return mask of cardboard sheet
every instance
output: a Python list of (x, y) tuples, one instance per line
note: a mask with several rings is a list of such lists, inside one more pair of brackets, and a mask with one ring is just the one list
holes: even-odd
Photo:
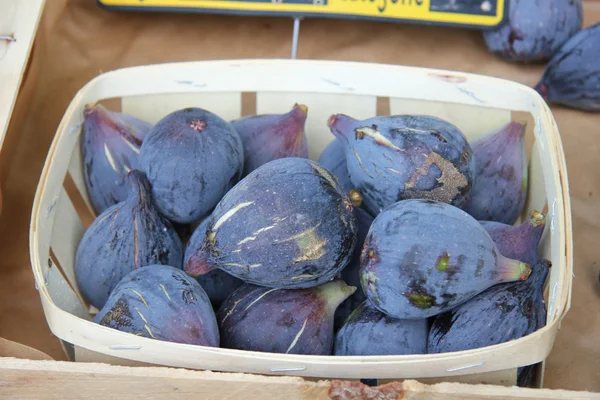
[[(47, 151), (63, 112), (77, 90), (100, 72), (127, 66), (174, 61), (249, 58), (288, 58), (291, 50), (292, 19), (284, 18), (255, 18), (230, 16), (108, 12), (97, 7), (94, 0), (52, 0), (47, 3), (34, 47), (30, 66), (19, 97), (1, 156), (2, 189), (4, 202), (0, 223), (2, 230), (0, 244), (0, 336), (36, 348), (56, 359), (65, 359), (60, 343), (49, 331), (34, 284), (29, 261), (28, 234), (32, 201)], [(575, 272), (572, 307), (564, 322), (547, 363), (545, 387), (600, 392), (600, 267), (596, 253), (600, 240), (600, 180), (595, 162), (600, 152), (600, 116), (553, 106), (553, 111), (561, 132), (568, 165), (575, 239)], [(507, 78), (529, 85), (535, 85), (544, 65), (519, 65), (505, 62), (487, 52), (479, 32), (461, 29), (350, 20), (307, 19), (302, 21), (298, 53), (298, 58), (378, 62), (457, 70)], [(587, 2), (585, 14), (585, 25), (600, 21), (600, 2)]]

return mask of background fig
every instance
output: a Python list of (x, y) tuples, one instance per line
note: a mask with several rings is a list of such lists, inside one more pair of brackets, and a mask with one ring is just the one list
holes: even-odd
[(538, 249), (545, 225), (545, 215), (535, 210), (529, 214), (529, 218), (521, 224), (517, 226), (508, 225), (491, 221), (479, 221), (486, 230), (503, 256), (525, 262), (531, 265), (535, 264), (539, 260)]
[(103, 307), (112, 290), (126, 274), (145, 265), (160, 264), (182, 268), (182, 244), (177, 234), (168, 220), (158, 213), (154, 207), (149, 186), (142, 172), (135, 169), (126, 175), (125, 179), (129, 188), (129, 194), (126, 200), (110, 207), (97, 217), (84, 234), (77, 248), (74, 269), (78, 286), (86, 300), (99, 309)]
[(219, 333), (215, 315), (207, 296), (198, 283), (179, 269), (163, 265), (149, 265), (131, 272), (117, 285), (105, 305), (95, 317), (93, 322), (118, 330), (149, 338), (180, 343), (215, 347), (219, 346)]
[(170, 113), (155, 124), (142, 144), (140, 156), (140, 164), (152, 187), (152, 192), (157, 208), (168, 218), (179, 223), (188, 223), (199, 219), (208, 214), (226, 192), (240, 180), (243, 167), (243, 153), (242, 142), (231, 124), (211, 112), (198, 108), (187, 108)]
[(402, 320), (389, 317), (382, 313), (371, 305), (369, 301), (365, 301), (355, 309), (336, 336), (334, 354), (339, 355), (388, 355), (421, 354), (427, 353), (427, 347), (428, 323), (427, 319)]
[(305, 126), (308, 108), (303, 105), (295, 104), (291, 111), (285, 114), (273, 114), (246, 116), (231, 122), (243, 143), (244, 159), (244, 176), (266, 163), (273, 160), (288, 157), (308, 158), (308, 147)]
[[(208, 296), (215, 310), (217, 310), (225, 299), (238, 287), (244, 282), (220, 269), (213, 269), (207, 273), (196, 277), (196, 279)], [(184, 265), (195, 249), (200, 248), (206, 237), (206, 229), (210, 217), (206, 217), (194, 231), (186, 247), (184, 258)]]
[(354, 188), (362, 194), (365, 206), (372, 215), (376, 215), (385, 207), (402, 199), (423, 198), (444, 202), (459, 206), (465, 202), (471, 188), (475, 167), (471, 148), (461, 131), (451, 124), (438, 118), (429, 116), (386, 116), (357, 121), (345, 115), (337, 114), (329, 118), (328, 125), (335, 136), (344, 144), (346, 155), (346, 163)]
[(248, 283), (277, 288), (300, 288), (316, 286), (333, 278), (349, 261), (355, 246), (357, 230), (352, 203), (331, 174), (315, 162), (302, 158), (284, 158), (272, 161), (258, 168), (246, 177), (224, 196), (213, 212), (207, 226), (207, 238), (203, 245), (193, 251), (185, 266), (187, 272), (193, 276), (201, 275), (217, 267)]
[(486, 30), (483, 34), (487, 46), (490, 51), (499, 55), (506, 59), (516, 61), (546, 61), (573, 35), (581, 29), (583, 21), (583, 14), (581, 0), (546, 0), (542, 1), (520, 0), (509, 0), (507, 20), (495, 30)]
[(350, 178), (346, 164), (346, 158), (344, 146), (340, 140), (334, 139), (322, 152), (318, 161), (320, 165), (333, 174), (338, 180), (344, 191), (348, 192), (354, 188)]
[(375, 307), (389, 316), (404, 319), (426, 318), (451, 309), (497, 283), (528, 279), (530, 268), (529, 264), (506, 258), (500, 254), (490, 236), (480, 224), (465, 212), (448, 204), (429, 200), (404, 200), (391, 205), (376, 217), (366, 237), (361, 256), (361, 282), (364, 292)]
[(523, 210), (527, 194), (528, 182), (528, 169), (524, 143), (525, 123), (510, 122), (498, 130), (476, 139), (471, 143), (476, 162), (476, 177), (467, 203), (463, 208), (476, 219), (502, 222), (506, 224), (513, 224), (518, 218)]
[(255, 351), (296, 354), (332, 355), (334, 337), (333, 328), (333, 317), (335, 309), (339, 304), (356, 290), (340, 280), (334, 280), (313, 288), (292, 290), (286, 289), (272, 289), (245, 284), (238, 288), (223, 304), (217, 314), (221, 335), (221, 347)]
[(543, 291), (550, 264), (548, 260), (541, 260), (533, 266), (531, 275), (527, 281), (503, 284), (492, 287), (452, 310), (441, 314), (436, 317), (431, 328), (428, 341), (428, 353), (452, 352), (478, 348), (497, 344), (520, 338), (529, 334), (544, 326), (546, 322), (546, 312)]
[(540, 81), (535, 88), (546, 101), (586, 111), (600, 111), (600, 64), (597, 59), (600, 52), (600, 22), (578, 32), (565, 43), (552, 57), (546, 66)]
[(134, 169), (138, 169), (140, 147), (145, 136), (149, 132), (151, 125), (132, 116), (122, 113), (109, 111), (100, 104), (85, 106), (81, 150), (83, 161), (83, 172), (86, 186), (92, 205), (98, 215), (109, 207), (127, 198), (127, 188), (123, 179), (126, 173)]

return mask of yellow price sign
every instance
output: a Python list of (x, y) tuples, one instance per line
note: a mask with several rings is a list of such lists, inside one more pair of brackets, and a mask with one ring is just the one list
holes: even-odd
[(441, 25), (450, 25), (472, 27), (485, 29), (494, 27), (502, 22), (506, 13), (506, 4), (509, 0), (97, 0), (100, 5), (108, 9), (162, 11), (187, 12), (203, 12), (207, 13), (257, 15), (350, 18), (373, 19), (379, 20), (417, 22)]

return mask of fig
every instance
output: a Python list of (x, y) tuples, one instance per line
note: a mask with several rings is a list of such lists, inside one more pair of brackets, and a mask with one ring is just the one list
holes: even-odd
[[(225, 299), (238, 287), (244, 282), (241, 280), (219, 269), (214, 269), (205, 274), (197, 276), (196, 279), (208, 296), (215, 310), (217, 310)], [(206, 229), (210, 216), (202, 220), (202, 221), (194, 231), (186, 247), (184, 258), (184, 265), (190, 257), (193, 251), (202, 245), (206, 237)]]
[(483, 34), (488, 50), (508, 60), (528, 62), (546, 61), (572, 36), (582, 28), (583, 16), (581, 0), (547, 0), (543, 1), (517, 0), (509, 0), (507, 20), (494, 30), (485, 30)]
[(498, 130), (476, 139), (471, 144), (476, 161), (476, 177), (467, 204), (462, 208), (478, 220), (490, 220), (512, 225), (518, 218), (523, 210), (527, 194), (528, 182), (528, 169), (524, 143), (525, 123), (510, 122)]
[(105, 305), (92, 321), (101, 325), (147, 338), (180, 343), (215, 347), (219, 347), (219, 332), (215, 314), (206, 294), (199, 284), (181, 270), (167, 265), (147, 265), (142, 268), (134, 270), (125, 276), (114, 289)]
[(493, 241), (482, 225), (464, 211), (446, 203), (429, 200), (415, 199), (401, 201), (389, 206), (375, 218), (365, 240), (361, 256), (361, 285), (368, 298), (376, 308), (391, 317), (403, 319), (426, 318), (450, 310), (496, 284), (527, 279), (531, 271), (529, 264), (504, 257), (497, 249)]
[(100, 104), (85, 106), (81, 146), (81, 153), (83, 160), (83, 173), (86, 187), (93, 207), (98, 215), (111, 206), (127, 199), (127, 187), (123, 179), (126, 173), (134, 169), (138, 169), (140, 148), (143, 140), (150, 129), (151, 125), (132, 116), (122, 113), (110, 111)]
[(416, 354), (427, 354), (428, 323), (427, 319), (411, 319), (405, 320), (392, 318), (382, 313), (371, 305), (369, 301), (365, 301), (354, 310), (335, 338), (334, 355), (393, 355)]
[(430, 331), (428, 341), (428, 353), (434, 353), (452, 352), (477, 348), (499, 344), (525, 336), (544, 326), (546, 322), (546, 312), (543, 294), (544, 286), (550, 265), (548, 260), (541, 259), (533, 266), (531, 275), (527, 281), (501, 284), (490, 288), (452, 310), (442, 313), (435, 318)]
[(533, 210), (529, 215), (528, 219), (521, 224), (517, 226), (508, 225), (492, 221), (479, 221), (486, 230), (502, 255), (508, 258), (515, 259), (533, 265), (539, 260), (538, 248), (545, 226), (545, 215), (537, 211)]
[(552, 57), (546, 66), (541, 78), (535, 88), (547, 102), (559, 104), (579, 110), (596, 112), (600, 111), (600, 63), (598, 63), (598, 54), (600, 54), (600, 22), (580, 31), (570, 38)]
[(333, 174), (338, 180), (345, 192), (348, 192), (353, 189), (353, 185), (351, 181), (346, 164), (346, 157), (343, 143), (340, 140), (334, 139), (322, 152), (318, 160), (319, 164)]
[(329, 118), (328, 124), (332, 132), (344, 145), (348, 170), (355, 189), (362, 194), (365, 207), (372, 215), (376, 215), (385, 207), (400, 200), (418, 198), (435, 200), (459, 206), (464, 204), (471, 189), (475, 172), (475, 164), (471, 148), (461, 131), (453, 125), (436, 117), (417, 115), (383, 116), (359, 121), (342, 114), (336, 114)]
[(255, 351), (293, 354), (332, 355), (334, 338), (333, 327), (333, 317), (335, 309), (339, 304), (356, 290), (340, 280), (333, 280), (317, 287), (302, 289), (275, 289), (246, 284), (241, 286), (227, 298), (217, 313), (217, 318), (221, 334), (221, 346), (227, 348)]
[(315, 162), (307, 159), (291, 157), (272, 161), (258, 168), (244, 178), (224, 196), (213, 212), (209, 220), (204, 243), (195, 249), (190, 249), (192, 254), (184, 267), (191, 276), (203, 275), (216, 267), (248, 283), (275, 288), (305, 288), (319, 285), (331, 279), (348, 264), (355, 246), (357, 231), (352, 202), (331, 174)]
[(243, 170), (243, 151), (241, 139), (231, 124), (218, 116), (206, 110), (198, 108), (187, 108), (170, 113), (154, 125), (141, 146), (140, 159), (141, 168), (145, 172), (152, 187), (152, 192), (158, 210), (172, 221), (180, 223), (190, 223), (207, 215), (229, 189), (237, 183)]
[(150, 187), (143, 173), (137, 169), (126, 173), (125, 179), (129, 192), (127, 199), (110, 207), (97, 217), (86, 231), (78, 245), (76, 252), (74, 270), (78, 287), (86, 300), (99, 309), (103, 307), (111, 292), (123, 277), (133, 270), (152, 264), (159, 264), (182, 268), (182, 244), (171, 223), (154, 208)]
[(246, 116), (231, 122), (234, 128), (239, 135), (243, 145), (244, 159), (244, 168), (243, 177), (262, 165), (273, 160), (288, 157), (295, 157), (308, 158), (308, 146), (305, 131), (305, 125), (308, 109), (305, 105), (295, 104), (291, 111), (285, 114), (271, 114)]
[(358, 231), (357, 242), (350, 262), (341, 272), (341, 277), (347, 284), (359, 288), (336, 309), (334, 320), (334, 327), (337, 332), (340, 329), (350, 314), (362, 303), (366, 300), (366, 296), (360, 287), (360, 257), (363, 244), (369, 229), (373, 221), (373, 217), (361, 208), (355, 208), (355, 213)]

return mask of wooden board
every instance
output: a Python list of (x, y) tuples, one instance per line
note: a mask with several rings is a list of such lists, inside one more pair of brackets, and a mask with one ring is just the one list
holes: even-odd
[(189, 371), (184, 369), (111, 366), (104, 364), (37, 361), (8, 358), (0, 358), (0, 398), (5, 399), (98, 399), (103, 400), (111, 396), (120, 400), (133, 399), (192, 400), (227, 399), (261, 400), (266, 399), (304, 399), (308, 400), (333, 399), (370, 399), (441, 400), (486, 399), (490, 400), (511, 399), (600, 399), (600, 394), (558, 390), (511, 388), (488, 385), (472, 385), (453, 383), (425, 385), (412, 379), (371, 388), (357, 381), (310, 381), (297, 377), (272, 377), (244, 374), (216, 373), (208, 371)]

